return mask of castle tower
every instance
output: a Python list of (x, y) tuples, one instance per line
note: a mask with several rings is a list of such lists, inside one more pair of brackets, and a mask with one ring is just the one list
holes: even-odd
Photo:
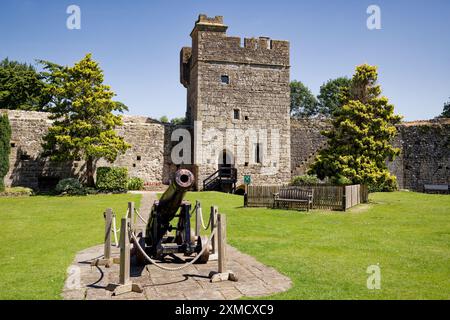
[(200, 15), (191, 33), (192, 46), (183, 48), (180, 55), (180, 81), (187, 89), (187, 103), (186, 118), (195, 132), (193, 140), (193, 159), (198, 188), (202, 189), (204, 180), (220, 168), (231, 167), (237, 170), (238, 185), (242, 184), (244, 175), (250, 175), (252, 183), (277, 184), (289, 182), (290, 176), (290, 129), (289, 42), (274, 40), (265, 37), (245, 39), (242, 46), (240, 37), (231, 37), (226, 35), (227, 28), (221, 16), (210, 18), (205, 15)]

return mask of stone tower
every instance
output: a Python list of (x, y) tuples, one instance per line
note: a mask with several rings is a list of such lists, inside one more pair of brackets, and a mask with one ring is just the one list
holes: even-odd
[(222, 167), (237, 168), (238, 185), (243, 183), (243, 175), (250, 175), (253, 183), (275, 184), (286, 183), (290, 178), (290, 135), (289, 42), (270, 39), (266, 37), (245, 39), (242, 46), (240, 37), (231, 37), (226, 35), (227, 26), (223, 23), (223, 17), (217, 16), (211, 19), (205, 15), (200, 15), (191, 33), (192, 46), (182, 48), (180, 56), (180, 81), (187, 89), (187, 106), (186, 117), (194, 132), (193, 143), (193, 160), (198, 189), (202, 189), (204, 179)]

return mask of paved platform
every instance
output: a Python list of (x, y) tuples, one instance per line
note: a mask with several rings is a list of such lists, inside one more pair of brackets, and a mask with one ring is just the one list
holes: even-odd
[[(228, 246), (228, 252), (229, 258), (228, 269), (232, 270), (238, 277), (238, 282), (227, 281), (216, 283), (211, 283), (208, 274), (212, 271), (217, 271), (217, 261), (213, 261), (206, 264), (195, 264), (181, 270), (173, 272), (164, 271), (153, 265), (149, 265), (142, 267), (135, 267), (132, 260), (131, 275), (131, 280), (141, 285), (144, 293), (128, 293), (113, 297), (108, 285), (118, 283), (119, 277), (119, 265), (115, 264), (111, 268), (99, 267), (91, 267), (90, 263), (93, 259), (101, 257), (103, 253), (103, 244), (83, 250), (78, 253), (69, 269), (69, 274), (62, 295), (64, 299), (73, 300), (179, 300), (187, 299), (192, 300), (228, 300), (240, 298), (244, 296), (251, 297), (264, 297), (288, 290), (291, 286), (291, 280), (274, 269), (264, 265), (252, 257), (240, 252), (232, 246)], [(119, 256), (119, 249), (113, 247), (112, 254), (114, 258)], [(177, 263), (164, 263), (168, 267), (177, 267)]]

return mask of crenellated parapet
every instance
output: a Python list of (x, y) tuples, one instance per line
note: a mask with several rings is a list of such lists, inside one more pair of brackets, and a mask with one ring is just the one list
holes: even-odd
[(186, 87), (189, 83), (189, 70), (199, 62), (212, 63), (225, 63), (230, 64), (264, 66), (279, 68), (289, 68), (289, 53), (290, 47), (288, 41), (278, 40), (273, 40), (268, 37), (248, 38), (241, 39), (240, 37), (230, 36), (226, 35), (227, 26), (223, 24), (223, 16), (218, 16), (211, 18), (204, 15), (200, 15), (191, 34), (192, 40), (192, 47), (183, 47), (180, 54), (180, 65), (181, 83)]

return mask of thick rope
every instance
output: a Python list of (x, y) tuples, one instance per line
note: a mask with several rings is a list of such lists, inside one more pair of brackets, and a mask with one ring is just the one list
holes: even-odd
[[(200, 218), (202, 226), (202, 227), (204, 230), (208, 230), (211, 224), (211, 215), (208, 222), (208, 224), (206, 227), (205, 225), (203, 217), (203, 215), (200, 211)], [(198, 214), (198, 208), (201, 208), (200, 203), (201, 202), (197, 202), (194, 208), (194, 209), (191, 214), (191, 216), (193, 212), (196, 211), (196, 214)]]
[(210, 229), (208, 228), (212, 225), (211, 224), (212, 217), (211, 214), (208, 222), (208, 224), (205, 228), (204, 220), (203, 219), (203, 215), (200, 211), (200, 217), (202, 226), (204, 230)]
[(143, 248), (141, 247), (137, 238), (135, 234), (130, 230), (130, 233), (134, 241), (134, 244), (137, 245), (138, 250), (142, 253), (145, 258), (154, 265), (159, 268), (166, 271), (178, 271), (183, 269), (191, 265), (197, 261), (209, 247), (212, 238), (215, 234), (217, 229), (215, 229), (211, 234), (206, 243), (201, 250), (194, 259), (190, 261), (179, 267), (174, 268), (170, 268), (162, 266), (160, 263), (158, 263), (147, 255)]
[(148, 221), (146, 220), (142, 217), (137, 209), (135, 209), (135, 212), (142, 222), (146, 225), (148, 224)]

